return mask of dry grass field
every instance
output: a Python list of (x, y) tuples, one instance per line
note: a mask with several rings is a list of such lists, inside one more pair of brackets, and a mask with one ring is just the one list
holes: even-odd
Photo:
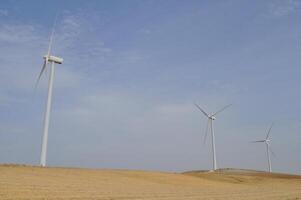
[(261, 172), (238, 170), (221, 170), (213, 173), (203, 172), (189, 172), (181, 174), (139, 171), (125, 170), (103, 170), (60, 168), (45, 168), (24, 166), (4, 165), (0, 166), (0, 200), (28, 199), (33, 200), (41, 199), (76, 200), (74, 199), (83, 200), (87, 199), (96, 200), (124, 200), (128, 199), (133, 200), (176, 200), (223, 199), (279, 199), (292, 200), (301, 199), (301, 176), (297, 176), (280, 174), (269, 174)]

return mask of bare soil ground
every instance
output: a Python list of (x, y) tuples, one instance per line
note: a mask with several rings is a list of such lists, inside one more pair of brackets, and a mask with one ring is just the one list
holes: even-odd
[(36, 200), (41, 199), (76, 200), (84, 200), (88, 199), (97, 200), (160, 200), (186, 200), (213, 199), (217, 200), (222, 199), (271, 199), (276, 200), (278, 199), (291, 200), (301, 199), (301, 176), (281, 174), (272, 174), (248, 170), (237, 170), (233, 169), (219, 170), (216, 172), (201, 172), (197, 171), (180, 174), (176, 173), (168, 173), (126, 170), (99, 170), (85, 169), (63, 168), (45, 168), (25, 166), (7, 165), (0, 165), (0, 200), (7, 200), (25, 199)]

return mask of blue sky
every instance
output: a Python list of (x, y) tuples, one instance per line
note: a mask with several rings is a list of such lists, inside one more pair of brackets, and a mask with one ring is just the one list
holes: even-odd
[(36, 93), (34, 86), (43, 61), (42, 56), (46, 53), (50, 34), (55, 15), (59, 13), (55, 36), (53, 54), (64, 58), (64, 63), (56, 68), (53, 105), (49, 138), (47, 163), (51, 166), (63, 166), (105, 168), (117, 168), (178, 171), (211, 168), (211, 155), (209, 141), (204, 147), (203, 142), (206, 120), (196, 109), (192, 103), (197, 102), (208, 112), (212, 112), (232, 102), (232, 107), (220, 114), (215, 122), (218, 167), (248, 168), (266, 170), (267, 163), (264, 145), (248, 143), (253, 140), (264, 138), (270, 123), (275, 122), (271, 135), (273, 151), (278, 155), (272, 158), (274, 171), (300, 174), (301, 159), (298, 154), (301, 150), (300, 96), (301, 16), (301, 0), (245, 1), (117, 1), (110, 1), (14, 1), (1, 1), (0, 9), (0, 163), (39, 164), (42, 133), (42, 126), (47, 90), (47, 76), (44, 75)]

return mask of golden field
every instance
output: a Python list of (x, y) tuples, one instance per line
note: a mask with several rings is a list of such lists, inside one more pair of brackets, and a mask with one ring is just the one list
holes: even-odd
[(292, 200), (301, 199), (301, 176), (278, 174), (270, 174), (261, 172), (241, 170), (220, 170), (214, 173), (210, 172), (167, 173), (159, 172), (124, 170), (101, 170), (87, 169), (65, 168), (45, 168), (25, 166), (9, 165), (0, 165), (0, 200), (7, 200), (24, 199), (33, 200), (43, 199), (74, 200), (79, 199), (104, 200), (124, 200), (128, 199), (133, 200), (176, 200), (223, 199), (279, 199)]

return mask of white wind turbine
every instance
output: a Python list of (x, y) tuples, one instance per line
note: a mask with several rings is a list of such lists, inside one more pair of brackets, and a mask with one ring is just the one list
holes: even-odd
[(46, 165), (47, 147), (48, 135), (50, 116), (51, 106), (52, 96), (53, 86), (53, 82), (55, 70), (55, 64), (62, 64), (63, 60), (64, 59), (51, 55), (51, 51), (53, 39), (55, 31), (54, 30), (56, 22), (56, 20), (55, 20), (52, 32), (50, 38), (50, 40), (47, 54), (43, 57), (44, 59), (44, 63), (42, 67), (41, 71), (38, 77), (36, 87), (42, 75), (45, 70), (49, 65), (50, 63), (50, 72), (48, 86), (48, 94), (46, 108), (45, 116), (44, 121), (43, 136), (41, 153), (40, 164), (43, 167), (47, 166)]
[(273, 122), (268, 130), (266, 137), (264, 140), (261, 140), (253, 141), (253, 143), (265, 143), (266, 147), (268, 162), (268, 163), (269, 172), (272, 172), (272, 165), (270, 157), (270, 152), (274, 155), (275, 155), (270, 146), (271, 146), (270, 142), (271, 142), (270, 138), (269, 138), (271, 130), (273, 126)]
[(208, 130), (209, 126), (210, 127), (211, 133), (212, 145), (213, 167), (213, 171), (217, 169), (216, 155), (215, 144), (215, 138), (213, 126), (213, 121), (216, 120), (216, 115), (221, 112), (225, 110), (227, 108), (233, 104), (230, 104), (224, 107), (218, 111), (212, 114), (209, 114), (204, 111), (200, 106), (195, 103), (195, 105), (208, 119), (204, 140), (204, 144), (206, 141)]

